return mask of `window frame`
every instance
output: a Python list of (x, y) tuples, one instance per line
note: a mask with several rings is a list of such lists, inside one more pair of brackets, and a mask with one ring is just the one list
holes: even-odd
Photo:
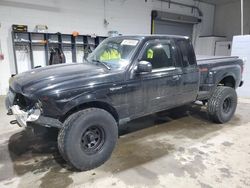
[[(176, 45), (178, 49), (179, 58), (178, 58), (181, 62), (183, 68), (191, 67), (195, 67), (197, 66), (195, 54), (193, 47), (193, 46), (190, 40), (185, 39), (181, 39), (177, 41), (176, 40)], [(185, 48), (187, 51), (187, 55), (188, 53), (187, 58), (188, 58), (187, 65), (183, 65), (185, 64), (184, 61), (185, 63), (183, 56), (184, 58), (183, 53), (183, 51), (180, 44), (179, 44), (180, 42), (184, 43), (186, 45)], [(191, 59), (193, 55), (194, 57), (192, 65), (190, 62), (190, 57)]]
[(173, 41), (169, 39), (159, 40), (160, 39), (156, 39), (154, 40), (150, 40), (145, 43), (141, 49), (141, 50), (138, 56), (138, 62), (143, 60), (142, 59), (142, 58), (148, 46), (152, 44), (158, 45), (162, 44), (162, 45), (166, 44), (164, 45), (170, 45), (170, 51), (171, 49), (170, 54), (172, 51), (172, 57), (173, 65), (168, 67), (164, 67), (160, 68), (152, 69), (152, 73), (164, 71), (168, 71), (175, 70), (176, 68), (176, 47)]

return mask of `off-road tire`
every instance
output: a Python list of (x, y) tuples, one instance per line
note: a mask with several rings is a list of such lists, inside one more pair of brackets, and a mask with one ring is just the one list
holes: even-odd
[(237, 94), (234, 88), (223, 86), (218, 86), (211, 97), (208, 102), (207, 108), (208, 114), (211, 120), (216, 123), (225, 123), (229, 121), (230, 121), (234, 114), (237, 106)]
[[(118, 128), (117, 123), (112, 115), (108, 112), (102, 109), (96, 108), (90, 108), (77, 112), (68, 117), (64, 123), (63, 126), (59, 132), (58, 139), (58, 147), (59, 151), (64, 159), (72, 166), (78, 170), (83, 171), (90, 170), (99, 166), (103, 164), (110, 157), (113, 150), (116, 144), (118, 136)], [(92, 144), (86, 144), (86, 137), (90, 139), (92, 132), (93, 126), (96, 130), (100, 130), (99, 135), (101, 141), (99, 146), (95, 149), (94, 153), (91, 152), (91, 148), (85, 148)], [(95, 132), (98, 133), (98, 131)]]

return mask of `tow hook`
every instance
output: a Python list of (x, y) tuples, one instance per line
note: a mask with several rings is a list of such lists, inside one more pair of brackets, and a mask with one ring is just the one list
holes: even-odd
[(7, 113), (7, 115), (13, 115), (13, 113), (11, 109), (9, 109)]
[(41, 113), (41, 111), (40, 110), (35, 108), (31, 108), (27, 113), (27, 111), (23, 111), (18, 105), (15, 105), (11, 107), (11, 109), (13, 113), (16, 117), (16, 119), (19, 125), (23, 126), (21, 127), (25, 127), (27, 126), (27, 122), (31, 122), (35, 121), (40, 117)]

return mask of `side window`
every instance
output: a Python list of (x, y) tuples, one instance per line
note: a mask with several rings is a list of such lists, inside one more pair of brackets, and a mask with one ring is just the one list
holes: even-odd
[(191, 43), (186, 40), (179, 40), (177, 43), (179, 50), (179, 54), (180, 54), (183, 66), (186, 67), (190, 65), (194, 65), (196, 61), (195, 60), (195, 56)]
[(153, 69), (167, 68), (168, 67), (174, 66), (172, 53), (171, 44), (166, 43), (162, 44), (158, 43), (150, 43), (146, 48), (144, 52), (141, 60), (147, 61), (151, 63)]

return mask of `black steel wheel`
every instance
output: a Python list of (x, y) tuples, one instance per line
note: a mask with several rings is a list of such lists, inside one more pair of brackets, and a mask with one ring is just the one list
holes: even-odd
[(93, 154), (97, 153), (102, 147), (105, 141), (105, 133), (102, 127), (98, 126), (91, 126), (83, 133), (81, 141), (82, 150), (86, 153), (90, 155)]
[(213, 94), (208, 102), (208, 112), (209, 116), (214, 122), (219, 123), (225, 123), (229, 121), (230, 121), (234, 114), (237, 106), (237, 94), (234, 88), (224, 86), (220, 86), (216, 88)]
[(99, 166), (105, 162), (110, 156), (116, 144), (118, 136), (118, 129), (117, 124), (115, 120), (111, 114), (106, 111), (102, 109), (94, 108), (90, 108), (78, 112), (72, 115), (65, 121), (63, 126), (59, 133), (58, 138), (58, 147), (61, 154), (66, 161), (72, 166), (80, 171), (84, 171), (92, 169)]
[(232, 99), (230, 98), (226, 98), (223, 103), (222, 108), (224, 113), (228, 113), (232, 107)]

